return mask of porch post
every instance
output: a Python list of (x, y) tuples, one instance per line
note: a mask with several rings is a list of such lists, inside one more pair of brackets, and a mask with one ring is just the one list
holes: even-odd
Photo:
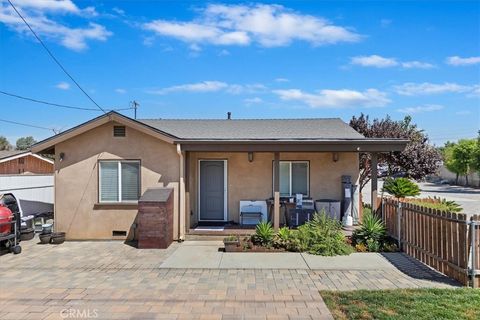
[(185, 156), (184, 151), (181, 150), (181, 145), (177, 143), (177, 152), (179, 156), (179, 235), (178, 233), (179, 239), (183, 240), (185, 236), (185, 216), (186, 218), (185, 209), (185, 199), (186, 201), (185, 192), (185, 182), (184, 178), (185, 168)]
[(275, 230), (279, 230), (280, 220), (280, 207), (279, 178), (280, 173), (279, 162), (280, 156), (279, 152), (275, 152), (274, 155), (274, 208), (273, 225)]
[(378, 189), (377, 172), (378, 158), (378, 154), (372, 151), (371, 156), (371, 199), (372, 213), (376, 213), (377, 207), (377, 197)]

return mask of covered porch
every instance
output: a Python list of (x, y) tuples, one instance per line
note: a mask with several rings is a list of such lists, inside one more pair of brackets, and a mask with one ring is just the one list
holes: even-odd
[[(358, 221), (361, 203), (358, 186), (360, 173), (359, 166), (359, 152), (367, 152), (371, 154), (372, 175), (371, 173), (372, 202), (375, 207), (377, 190), (377, 173), (376, 173), (378, 153), (404, 150), (404, 141), (377, 139), (358, 139), (351, 141), (342, 140), (314, 141), (282, 141), (272, 142), (250, 141), (246, 142), (194, 141), (178, 143), (177, 150), (180, 156), (180, 193), (179, 238), (184, 240), (185, 234), (201, 235), (252, 234), (255, 223), (241, 223), (241, 204), (245, 201), (263, 202), (267, 208), (266, 215), (262, 215), (262, 220), (270, 221), (275, 229), (287, 224), (287, 213), (294, 203), (296, 194), (302, 194), (304, 198), (314, 202), (320, 199), (328, 199), (343, 202), (346, 195), (342, 183), (342, 177), (348, 176), (353, 186), (349, 195), (355, 222)], [(342, 204), (341, 212), (346, 211)]]

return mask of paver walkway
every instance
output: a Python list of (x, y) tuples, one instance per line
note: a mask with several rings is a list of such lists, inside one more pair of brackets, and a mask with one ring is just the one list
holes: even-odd
[(160, 266), (182, 248), (192, 244), (174, 244), (168, 250), (138, 250), (119, 242), (68, 242), (60, 246), (46, 245), (37, 245), (35, 241), (22, 243), (24, 250), (20, 255), (7, 254), (0, 256), (0, 319), (121, 319), (332, 319), (320, 295), (319, 290), (381, 289), (403, 287), (448, 287), (455, 283), (399, 253), (384, 257), (396, 267), (377, 269), (339, 270), (281, 269), (246, 269), (192, 268), (165, 268)]

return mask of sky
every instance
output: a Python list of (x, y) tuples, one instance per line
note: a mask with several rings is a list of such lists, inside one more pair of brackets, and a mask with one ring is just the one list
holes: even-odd
[[(229, 110), (234, 118), (310, 118), (339, 117), (348, 122), (353, 115), (367, 114), (372, 118), (390, 116), (397, 120), (411, 114), (414, 122), (427, 133), (434, 144), (441, 145), (446, 141), (475, 137), (480, 127), (480, 1), (412, 1), (274, 1), (270, 2), (136, 1), (11, 0), (49, 49), (91, 98), (104, 109), (128, 109), (134, 99), (139, 103), (138, 118), (224, 118)], [(6, 136), (13, 145), (20, 136), (33, 135), (38, 141), (52, 135), (54, 130), (64, 130), (102, 114), (95, 105), (55, 63), (31, 33), (6, 0), (0, 0), (0, 91), (46, 102), (90, 109), (80, 110), (51, 106), (0, 94), (0, 119), (44, 127), (36, 128), (0, 122), (0, 135)], [(121, 110), (123, 114), (133, 117), (133, 110)]]

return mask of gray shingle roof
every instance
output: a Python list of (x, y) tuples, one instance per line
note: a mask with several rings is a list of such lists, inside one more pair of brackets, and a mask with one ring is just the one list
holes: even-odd
[(181, 139), (192, 140), (303, 140), (342, 139), (362, 139), (365, 137), (357, 132), (339, 118), (326, 118), (324, 119), (235, 119), (230, 120), (224, 119), (214, 119), (205, 120), (197, 119), (193, 120), (179, 119), (140, 119), (138, 121)]
[(26, 150), (1, 150), (0, 153), (0, 159), (8, 158), (9, 157), (24, 153), (28, 153), (30, 151)]

